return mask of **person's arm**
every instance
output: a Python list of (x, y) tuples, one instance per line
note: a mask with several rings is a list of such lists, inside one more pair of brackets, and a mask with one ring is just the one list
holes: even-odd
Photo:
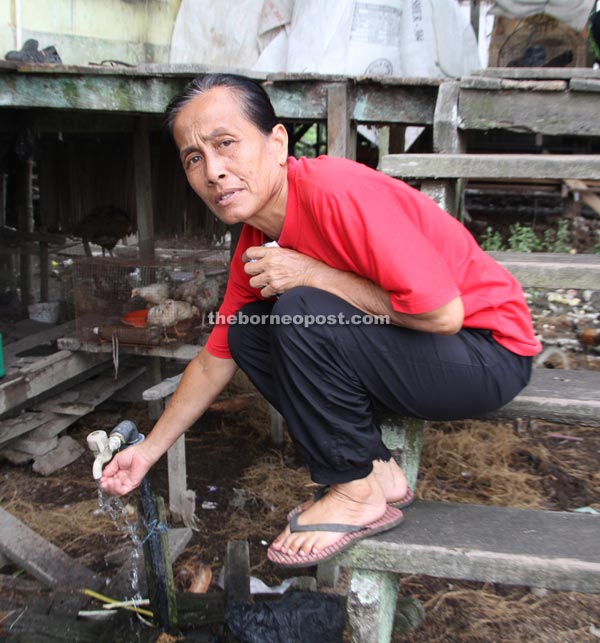
[(176, 390), (167, 407), (145, 440), (118, 453), (104, 469), (100, 483), (103, 490), (117, 496), (129, 493), (140, 484), (147, 472), (184, 432), (198, 420), (235, 374), (237, 366), (232, 359), (222, 359), (213, 356), (204, 349), (188, 365)]
[(461, 298), (457, 297), (437, 309), (422, 314), (406, 314), (395, 311), (391, 306), (389, 293), (373, 282), (353, 273), (335, 269), (322, 262), (292, 250), (279, 248), (252, 247), (247, 250), (244, 256), (246, 273), (251, 275), (250, 285), (261, 290), (261, 294), (267, 298), (284, 293), (291, 288), (299, 286), (309, 286), (322, 289), (341, 298), (368, 314), (378, 316), (385, 315), (390, 318), (391, 323), (420, 331), (441, 334), (454, 334), (461, 329), (464, 317), (464, 311)]

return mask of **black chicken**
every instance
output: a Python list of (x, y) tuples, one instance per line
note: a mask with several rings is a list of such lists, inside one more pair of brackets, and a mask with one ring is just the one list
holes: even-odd
[(101, 246), (104, 257), (106, 249), (112, 257), (112, 250), (120, 239), (134, 232), (134, 228), (128, 214), (120, 208), (112, 206), (97, 207), (77, 224), (71, 234), (82, 239), (86, 255), (91, 256), (90, 242)]

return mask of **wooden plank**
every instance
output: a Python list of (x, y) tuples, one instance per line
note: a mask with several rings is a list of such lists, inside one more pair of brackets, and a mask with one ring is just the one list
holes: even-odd
[(1, 446), (45, 424), (53, 419), (54, 415), (50, 413), (36, 412), (25, 412), (13, 418), (9, 418), (1, 420), (0, 437), (0, 446)]
[(4, 509), (0, 508), (0, 551), (11, 560), (23, 568), (29, 573), (50, 588), (73, 589), (89, 588), (98, 589), (103, 585), (104, 581), (57, 547), (46, 540)]
[(227, 550), (224, 569), (224, 587), (227, 606), (232, 607), (247, 605), (250, 603), (250, 577), (249, 546), (247, 541), (236, 540), (227, 543)]
[(513, 67), (484, 68), (486, 69), (473, 70), (470, 76), (479, 76), (503, 78), (524, 79), (533, 79), (542, 80), (583, 78), (600, 79), (600, 71), (589, 68), (573, 68), (559, 67), (555, 68), (529, 67), (525, 68)]
[(529, 253), (503, 252), (490, 252), (489, 254), (511, 272), (518, 279), (522, 286), (527, 287), (555, 289), (560, 288), (572, 288), (597, 290), (600, 286), (600, 256), (596, 254), (585, 254)]
[(341, 566), (387, 572), (424, 574), (429, 576), (542, 587), (561, 590), (600, 593), (600, 521), (598, 517), (579, 514), (433, 502), (419, 501), (405, 511), (407, 518), (403, 524), (388, 532), (361, 541), (333, 560)]
[(4, 353), (5, 363), (9, 363), (21, 353), (43, 345), (48, 344), (65, 335), (69, 335), (74, 331), (75, 325), (74, 321), (70, 321), (41, 331), (27, 336), (19, 340), (4, 346)]
[(400, 154), (383, 156), (378, 168), (386, 174), (396, 177), (430, 179), (456, 179), (460, 178), (473, 179), (517, 179), (526, 176), (531, 179), (600, 179), (600, 155), (547, 155), (525, 154)]
[(41, 394), (107, 361), (105, 355), (92, 355), (72, 353), (70, 351), (62, 350), (41, 359), (21, 369), (18, 377), (6, 380), (0, 385), (0, 414), (4, 413), (23, 404)]
[(182, 373), (165, 379), (161, 382), (145, 390), (142, 395), (143, 399), (147, 401), (163, 400), (174, 393), (183, 375)]
[(598, 394), (600, 387), (600, 372), (596, 371), (534, 368), (530, 383), (507, 405), (485, 417), (503, 418), (534, 417), (552, 422), (580, 424), (591, 426), (600, 426), (600, 401)]
[(493, 91), (489, 90), (460, 89), (459, 114), (462, 130), (473, 130), (505, 129), (513, 131), (563, 136), (569, 135), (584, 136), (600, 136), (600, 120), (596, 117), (599, 111), (600, 99), (597, 93), (587, 92), (554, 92), (546, 97), (542, 94), (528, 91), (512, 90)]
[(549, 92), (566, 91), (569, 86), (567, 80), (519, 80), (499, 78), (477, 77), (468, 77), (460, 80), (460, 89), (467, 89), (502, 90), (511, 89), (529, 91), (542, 91)]
[(2, 420), (2, 427), (0, 431), (0, 446), (4, 445), (24, 434), (31, 432), (34, 437), (41, 439), (48, 439), (57, 435), (108, 398), (117, 390), (125, 386), (144, 372), (144, 367), (126, 367), (121, 369), (119, 377), (116, 381), (112, 372), (100, 375), (94, 380), (88, 380), (71, 388), (70, 393), (76, 394), (79, 401), (81, 413), (77, 415), (73, 413), (64, 415), (51, 411), (56, 408), (52, 400), (34, 406), (35, 411), (30, 411), (23, 413), (16, 417)]
[(595, 92), (600, 92), (600, 78), (594, 79), (574, 78), (570, 81), (569, 86), (572, 91)]
[[(173, 346), (166, 345), (154, 346), (143, 346), (129, 345), (125, 346), (120, 344), (120, 352), (133, 355), (163, 357), (187, 361), (191, 360), (199, 353), (203, 346), (199, 345), (186, 344)], [(95, 354), (112, 354), (112, 345), (109, 343), (99, 343), (85, 342), (73, 337), (67, 338), (60, 338), (57, 343), (59, 348), (67, 350), (78, 351)]]
[(187, 479), (185, 434), (182, 434), (169, 449), (167, 453), (168, 463), (168, 479), (169, 501), (169, 509), (176, 519), (182, 521), (187, 527), (196, 528), (195, 505), (195, 491), (187, 489)]

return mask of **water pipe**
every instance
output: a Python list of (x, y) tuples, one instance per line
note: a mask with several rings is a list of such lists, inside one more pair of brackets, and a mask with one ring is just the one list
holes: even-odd
[[(148, 477), (144, 476), (140, 486), (142, 516), (149, 532), (144, 542), (145, 555), (152, 569), (153, 575), (152, 582), (148, 579), (152, 610), (161, 629), (168, 632), (177, 630), (177, 608), (172, 569), (170, 561), (164, 502), (153, 494)], [(110, 461), (116, 452), (144, 440), (144, 435), (139, 433), (134, 423), (125, 419), (117, 425), (108, 436), (105, 431), (99, 430), (90, 433), (87, 437), (88, 446), (95, 456), (92, 473), (95, 480), (100, 480), (103, 466)]]
[(129, 420), (124, 420), (117, 425), (111, 432), (109, 437), (104, 430), (98, 430), (91, 433), (87, 436), (87, 442), (88, 446), (95, 456), (92, 471), (94, 480), (101, 480), (103, 466), (109, 462), (117, 451), (124, 447), (139, 443), (144, 440), (144, 435), (139, 433), (134, 423)]

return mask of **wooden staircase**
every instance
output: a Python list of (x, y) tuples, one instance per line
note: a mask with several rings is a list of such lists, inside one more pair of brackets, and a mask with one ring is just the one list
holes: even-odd
[[(406, 521), (393, 530), (362, 541), (318, 569), (322, 582), (335, 582), (337, 566), (351, 568), (347, 615), (353, 643), (387, 643), (391, 638), (400, 573), (415, 573), (447, 578), (526, 585), (573, 591), (600, 593), (600, 518), (592, 515), (419, 501), (406, 510)], [(434, 154), (395, 154), (382, 157), (379, 170), (399, 179), (419, 179), (422, 189), (450, 213), (456, 213), (465, 179), (600, 179), (600, 155), (533, 155), (465, 154), (461, 127), (466, 127), (460, 106), (469, 88), (485, 93), (485, 78), (471, 82), (450, 82), (440, 85), (434, 119)], [(534, 369), (531, 382), (511, 403), (489, 416), (496, 418), (533, 417), (555, 422), (600, 426), (600, 371)], [(600, 290), (600, 255), (576, 255), (492, 253), (495, 258), (516, 276), (524, 287), (549, 288), (571, 288)], [(416, 486), (423, 427), (422, 421), (387, 414), (381, 424), (385, 440), (406, 473), (410, 486)], [(530, 123), (536, 122), (536, 108), (551, 114), (546, 92), (529, 95)], [(464, 100), (472, 128), (484, 128), (473, 114), (473, 100)], [(519, 111), (519, 118), (526, 120), (528, 116)]]

